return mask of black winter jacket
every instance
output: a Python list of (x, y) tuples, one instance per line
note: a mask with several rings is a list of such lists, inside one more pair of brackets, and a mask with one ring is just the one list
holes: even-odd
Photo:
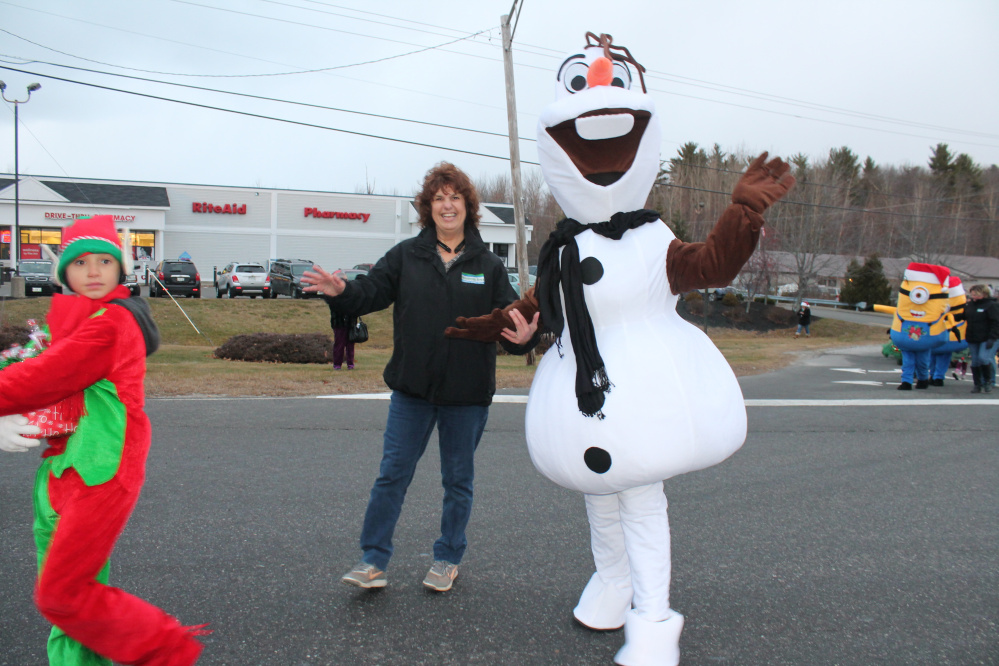
[(336, 329), (348, 329), (353, 328), (356, 324), (357, 318), (351, 315), (339, 312), (335, 310), (331, 310), (331, 328)]
[[(446, 338), (444, 332), (459, 316), (472, 317), (489, 314), (495, 308), (503, 308), (515, 300), (516, 295), (502, 261), (487, 249), (476, 229), (466, 229), (464, 251), (446, 273), (436, 249), (436, 232), (425, 228), (417, 237), (402, 241), (387, 252), (367, 274), (347, 283), (344, 293), (334, 298), (324, 297), (332, 311), (357, 316), (384, 309), (393, 303), (394, 351), (382, 377), (390, 388), (441, 405), (490, 405), (495, 391), (496, 344)], [(505, 349), (516, 354), (527, 353), (536, 343), (536, 339), (521, 347), (502, 342)]]
[(990, 340), (999, 340), (999, 303), (993, 298), (984, 298), (976, 301), (968, 299), (965, 305), (963, 318), (967, 321), (966, 334), (966, 341), (973, 343), (981, 343)]

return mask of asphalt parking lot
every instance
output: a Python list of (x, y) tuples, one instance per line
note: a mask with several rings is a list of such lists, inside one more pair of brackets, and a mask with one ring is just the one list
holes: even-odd
[[(164, 607), (187, 624), (212, 623), (201, 664), (609, 664), (623, 637), (620, 632), (593, 633), (573, 623), (570, 611), (592, 570), (582, 497), (546, 481), (532, 467), (524, 444), (522, 396), (504, 396), (493, 408), (477, 459), (476, 504), (468, 534), (470, 545), (455, 588), (447, 594), (426, 593), (421, 585), (437, 530), (441, 492), (433, 441), (418, 470), (400, 521), (387, 589), (371, 593), (346, 587), (337, 580), (357, 559), (360, 520), (379, 460), (387, 401), (347, 399), (150, 400), (148, 408), (155, 432), (145, 491), (113, 558), (112, 582)], [(667, 481), (674, 558), (671, 602), (687, 618), (681, 645), (684, 665), (719, 664), (999, 664), (999, 489), (999, 397), (969, 395), (969, 381), (920, 392), (897, 393), (897, 367), (871, 347), (809, 357), (780, 372), (741, 380), (750, 418), (746, 445), (722, 465)], [(30, 602), (34, 564), (29, 496), (38, 456), (0, 454), (0, 618), (0, 665), (43, 665), (47, 627)]]

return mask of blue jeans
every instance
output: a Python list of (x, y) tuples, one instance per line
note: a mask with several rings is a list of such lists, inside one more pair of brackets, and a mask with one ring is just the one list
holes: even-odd
[(378, 477), (371, 491), (360, 539), (363, 561), (385, 570), (393, 552), (392, 537), (408, 488), (435, 426), (438, 430), (440, 449), (442, 483), (444, 491), (440, 538), (434, 544), (434, 559), (459, 564), (467, 545), (465, 530), (471, 514), (473, 500), (474, 454), (483, 433), (488, 416), (488, 406), (440, 406), (396, 391), (392, 394), (384, 439), (383, 456)]
[(991, 374), (995, 378), (996, 370), (996, 354), (999, 347), (999, 343), (990, 346), (985, 342), (969, 342), (968, 344), (971, 361), (971, 367), (987, 366), (991, 367)]
[(799, 324), (796, 331), (796, 335), (798, 335), (802, 332), (803, 328), (806, 334), (806, 335), (810, 335), (810, 324)]

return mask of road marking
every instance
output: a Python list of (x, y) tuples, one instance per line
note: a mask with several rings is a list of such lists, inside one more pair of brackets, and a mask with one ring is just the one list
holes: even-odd
[[(746, 407), (794, 407), (803, 406), (826, 407), (894, 406), (992, 405), (999, 406), (999, 399), (903, 399), (745, 399)], [(337, 395), (315, 396), (320, 399), (361, 400), (388, 400), (392, 393), (377, 393), (375, 394)], [(528, 395), (494, 395), (493, 403), (522, 404), (527, 403)]]
[(884, 370), (869, 370), (858, 368), (830, 368), (830, 370), (855, 373), (860, 374), (876, 374), (880, 373), (885, 374), (900, 374), (902, 369)]
[[(854, 407), (877, 406), (999, 406), (999, 399), (982, 398), (952, 399), (899, 399), (748, 399), (744, 401), (746, 407)], [(311, 396), (287, 396), (283, 397), (263, 396), (238, 397), (234, 396), (199, 396), (150, 398), (146, 402), (175, 401), (219, 401), (270, 400), (325, 399), (348, 400), (389, 400), (392, 393), (378, 393), (374, 394), (354, 394)], [(526, 404), (528, 399), (527, 395), (496, 395), (493, 399), (493, 403), (514, 404)]]
[(884, 383), (879, 381), (869, 380), (835, 380), (831, 383), (838, 384), (849, 384), (856, 385), (877, 386), (879, 387), (884, 385)]
[[(317, 399), (340, 399), (363, 400), (387, 400), (391, 398), (391, 393), (374, 393), (370, 394), (352, 394), (330, 395), (316, 396)], [(522, 404), (526, 404), (528, 396), (524, 395), (494, 395), (493, 400), (494, 403)]]
[(999, 399), (906, 399), (837, 399), (822, 400), (814, 399), (746, 399), (745, 403), (747, 407), (851, 407), (876, 406), (932, 406), (981, 405), (999, 406)]

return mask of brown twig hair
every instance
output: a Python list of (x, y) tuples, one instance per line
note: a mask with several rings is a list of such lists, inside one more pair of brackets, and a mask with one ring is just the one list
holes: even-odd
[[(596, 46), (602, 47), (604, 51), (604, 55), (610, 60), (615, 60), (628, 63), (634, 65), (639, 75), (643, 93), (647, 93), (644, 77), (645, 67), (638, 63), (627, 48), (628, 47), (613, 45), (613, 39), (611, 35), (603, 33), (598, 36), (594, 33), (586, 32), (587, 47)], [(620, 53), (612, 53), (612, 51), (622, 51), (623, 55)]]

